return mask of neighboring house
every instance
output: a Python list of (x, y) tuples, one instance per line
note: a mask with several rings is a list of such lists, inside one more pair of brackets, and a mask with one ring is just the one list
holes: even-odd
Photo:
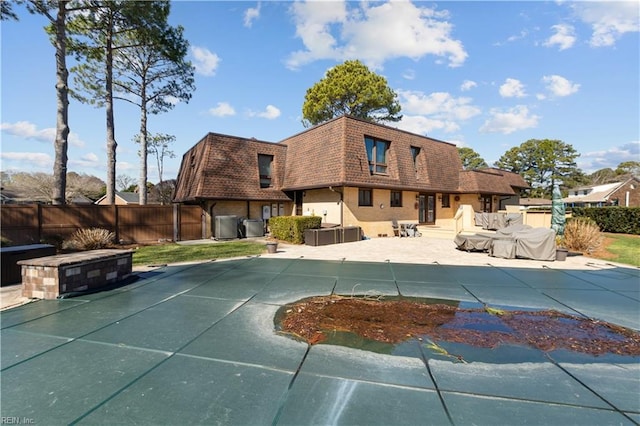
[(213, 224), (215, 216), (230, 215), (251, 219), (266, 219), (275, 215), (315, 215), (323, 217), (323, 223), (362, 227), (366, 236), (393, 235), (391, 220), (453, 228), (454, 215), (461, 204), (471, 204), (476, 211), (495, 211), (509, 204), (518, 205), (519, 190), (528, 188), (526, 182), (517, 174), (495, 169), (463, 171), (456, 145), (348, 116), (342, 116), (316, 126), (276, 143), (210, 133), (184, 154), (177, 180), (174, 202), (201, 205), (207, 216), (211, 236), (215, 236)]
[(68, 200), (68, 204), (81, 205), (89, 205), (94, 204), (93, 200), (81, 194), (79, 194), (72, 197), (72, 198)]
[(563, 199), (567, 206), (586, 207), (620, 206), (625, 207), (640, 207), (640, 178), (633, 176), (624, 181), (594, 186), (588, 186), (570, 189), (567, 197)]
[(524, 208), (534, 208), (547, 209), (551, 209), (552, 205), (552, 199), (536, 198), (520, 198), (519, 205)]
[[(115, 205), (130, 205), (134, 204), (135, 205), (139, 204), (139, 194), (132, 192), (115, 192)], [(108, 205), (106, 195), (98, 199), (94, 204), (103, 205)]]
[(0, 192), (0, 204), (12, 204), (16, 202), (14, 196), (15, 198), (15, 194), (11, 191), (8, 191), (1, 187)]

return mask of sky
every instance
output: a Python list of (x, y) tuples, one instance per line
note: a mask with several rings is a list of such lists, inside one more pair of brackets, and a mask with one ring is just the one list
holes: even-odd
[[(175, 135), (174, 158), (165, 158), (163, 179), (176, 178), (183, 154), (210, 132), (277, 142), (304, 130), (301, 111), (307, 89), (322, 79), (329, 68), (356, 58), (383, 77), (397, 94), (404, 119), (390, 126), (474, 149), (491, 165), (510, 149), (530, 139), (557, 139), (573, 146), (580, 155), (576, 163), (586, 174), (627, 161), (640, 161), (640, 2), (500, 1), (390, 1), (349, 2), (345, 1), (176, 1), (171, 2), (170, 24), (183, 26), (190, 45), (188, 57), (195, 67), (195, 92), (188, 103), (178, 102), (170, 112), (149, 116), (148, 131)], [(1, 131), (0, 170), (52, 173), (56, 114), (54, 50), (44, 30), (44, 17), (30, 14), (21, 6), (14, 7), (21, 20), (1, 22)], [(93, 175), (105, 180), (107, 168), (105, 110), (70, 100), (68, 170)], [(117, 144), (117, 174), (138, 178), (140, 162), (133, 139), (139, 128), (139, 110), (123, 101), (115, 103), (115, 127)], [(148, 177), (150, 182), (158, 182), (157, 162), (150, 156)]]

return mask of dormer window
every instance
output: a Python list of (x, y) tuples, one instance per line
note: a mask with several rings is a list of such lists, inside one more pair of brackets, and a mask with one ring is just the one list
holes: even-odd
[(258, 154), (258, 161), (260, 180), (260, 188), (268, 188), (272, 186), (272, 171), (273, 155)]
[(387, 174), (387, 153), (390, 143), (386, 141), (379, 140), (369, 137), (365, 137), (365, 144), (369, 165), (370, 174)]
[(420, 147), (412, 146), (411, 147), (411, 151), (414, 167), (415, 170), (419, 169), (418, 168), (418, 156), (420, 153)]

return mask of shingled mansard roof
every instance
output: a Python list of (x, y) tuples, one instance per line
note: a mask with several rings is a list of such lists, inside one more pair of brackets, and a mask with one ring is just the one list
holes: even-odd
[[(262, 141), (212, 133), (210, 133), (184, 154), (179, 172), (174, 202), (186, 202), (204, 199), (253, 200), (291, 201), (281, 189), (284, 173), (286, 154), (286, 146)], [(272, 188), (260, 188), (260, 181), (258, 165), (258, 154), (273, 155), (272, 174)]]
[[(280, 143), (287, 145), (287, 165), (285, 175), (285, 189), (307, 189), (334, 186), (352, 186), (427, 191), (452, 192), (458, 188), (458, 173), (461, 168), (461, 163), (455, 145), (382, 125), (373, 123), (347, 116), (341, 116), (286, 139)], [(380, 140), (391, 142), (386, 158), (388, 175), (371, 175), (364, 140), (365, 136)], [(410, 146), (419, 147), (418, 166), (414, 167)]]
[(530, 187), (519, 174), (493, 168), (485, 168), (487, 169), (467, 170), (461, 171), (460, 176), (460, 185), (459, 192), (464, 193), (471, 193), (475, 192), (482, 193), (487, 193), (503, 195), (517, 195), (516, 189), (526, 189)]
[[(184, 155), (177, 181), (175, 202), (189, 202), (208, 199), (289, 201), (284, 191), (347, 186), (450, 193), (481, 192), (503, 194), (515, 194), (513, 187), (525, 188), (529, 187), (519, 175), (494, 169), (468, 172), (463, 171), (456, 145), (348, 116), (341, 116), (306, 130), (277, 143), (273, 143), (213, 133), (208, 134)], [(390, 142), (387, 158), (387, 175), (374, 175), (370, 174), (364, 136)], [(272, 188), (259, 188), (258, 154), (273, 155), (272, 176)], [(417, 166), (414, 166), (411, 147), (418, 148)]]

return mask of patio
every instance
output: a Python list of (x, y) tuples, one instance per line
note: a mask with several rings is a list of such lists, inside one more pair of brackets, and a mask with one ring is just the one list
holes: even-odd
[[(523, 346), (478, 351), (476, 359), (466, 365), (427, 355), (417, 340), (403, 348), (403, 355), (389, 355), (330, 345), (309, 346), (274, 332), (274, 314), (284, 304), (315, 295), (363, 293), (372, 289), (384, 295), (426, 297), (501, 306), (556, 310), (598, 319), (640, 330), (640, 271), (583, 258), (560, 262), (538, 262), (488, 258), (481, 254), (450, 252), (451, 263), (428, 255), (427, 240), (395, 238), (377, 251), (383, 241), (350, 243), (336, 246), (296, 248), (281, 245), (278, 253), (266, 256), (163, 267), (141, 271), (137, 282), (116, 289), (75, 298), (32, 303), (1, 312), (2, 417), (40, 424), (291, 424), (603, 424), (638, 424), (640, 420), (640, 366), (638, 357), (605, 356), (595, 357), (562, 351), (542, 352)], [(422, 245), (421, 253), (403, 256), (388, 245)]]

